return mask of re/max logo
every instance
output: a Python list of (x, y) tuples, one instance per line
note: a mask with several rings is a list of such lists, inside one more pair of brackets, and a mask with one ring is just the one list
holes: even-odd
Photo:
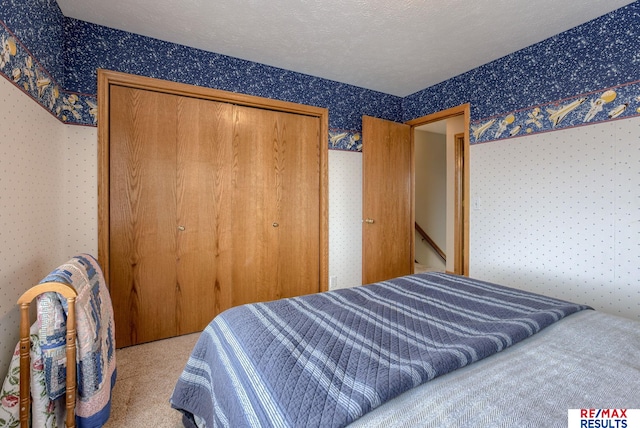
[(627, 413), (627, 409), (580, 409), (580, 415), (579, 424), (580, 428), (628, 428)]
[(626, 408), (628, 409), (600, 409), (591, 408), (587, 409), (568, 409), (568, 428), (636, 428), (640, 427), (640, 409)]
[(627, 413), (627, 409), (580, 409), (580, 418), (588, 418), (592, 419), (597, 418), (627, 418), (626, 411)]

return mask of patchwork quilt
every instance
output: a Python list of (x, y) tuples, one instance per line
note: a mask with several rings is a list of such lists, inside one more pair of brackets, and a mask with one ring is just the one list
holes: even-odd
[[(30, 356), (31, 360), (30, 379), (32, 403), (31, 426), (44, 428), (59, 427), (64, 427), (65, 417), (65, 408), (64, 397), (56, 400), (51, 400), (47, 393), (44, 370), (37, 323), (33, 323), (30, 330)], [(7, 375), (0, 391), (0, 428), (16, 428), (20, 426), (19, 413), (19, 407), (20, 393), (19, 389), (20, 375), (20, 344), (18, 343), (15, 348)]]
[[(71, 285), (77, 291), (76, 306), (77, 351), (76, 358), (77, 371), (76, 424), (79, 428), (102, 427), (110, 415), (111, 391), (116, 379), (116, 370), (113, 308), (100, 266), (91, 255), (81, 254), (73, 258), (50, 273), (41, 282), (59, 282)], [(33, 426), (52, 427), (61, 425), (65, 420), (59, 416), (64, 410), (64, 394), (66, 386), (66, 322), (68, 310), (66, 299), (55, 293), (44, 293), (37, 298), (37, 321), (32, 328), (31, 360), (32, 364), (32, 397), (39, 396), (39, 400), (34, 399), (32, 407)], [(0, 415), (4, 412), (6, 416), (5, 421), (16, 420), (19, 413), (15, 400), (19, 395), (19, 353), (12, 358), (10, 370), (3, 387)], [(37, 422), (41, 414), (43, 422)]]

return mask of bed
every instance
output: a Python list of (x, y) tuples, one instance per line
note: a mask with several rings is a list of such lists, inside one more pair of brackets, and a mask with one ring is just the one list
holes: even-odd
[(365, 286), (236, 307), (217, 316), (202, 333), (172, 394), (171, 405), (183, 413), (184, 426), (315, 426), (321, 427), (510, 426), (567, 426), (567, 409), (594, 408), (640, 408), (640, 323), (595, 311), (588, 307), (456, 275), (433, 272), (407, 276)]

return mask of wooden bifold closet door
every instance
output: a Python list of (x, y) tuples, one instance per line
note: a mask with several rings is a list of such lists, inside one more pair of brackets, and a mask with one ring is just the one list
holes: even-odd
[(108, 279), (114, 307), (117, 346), (122, 347), (202, 330), (215, 315), (232, 306), (322, 291), (323, 235), (321, 118), (317, 117), (112, 84), (109, 89), (109, 188)]

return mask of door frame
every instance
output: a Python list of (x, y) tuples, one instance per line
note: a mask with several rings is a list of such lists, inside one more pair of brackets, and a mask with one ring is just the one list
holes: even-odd
[(320, 154), (319, 167), (320, 193), (319, 197), (320, 211), (320, 243), (319, 277), (321, 291), (328, 290), (328, 143), (328, 109), (215, 89), (135, 75), (103, 69), (97, 69), (98, 83), (98, 250), (98, 259), (103, 271), (107, 286), (109, 288), (109, 226), (110, 222), (109, 179), (109, 153), (110, 85), (116, 85), (202, 99), (235, 104), (251, 107), (310, 116), (319, 118), (320, 123), (319, 142), (318, 140)]
[[(405, 122), (411, 129), (411, 145), (415, 146), (415, 128), (430, 123), (462, 116), (464, 121), (463, 144), (457, 144), (454, 157), (454, 165), (456, 169), (454, 175), (457, 182), (454, 187), (461, 190), (455, 192), (453, 220), (454, 224), (454, 241), (455, 245), (453, 257), (454, 261), (454, 269), (452, 273), (469, 276), (469, 229), (470, 183), (469, 154), (470, 103), (462, 105), (424, 116)], [(415, 157), (411, 169), (413, 188), (415, 189)], [(415, 222), (415, 190), (412, 194), (413, 218)]]

